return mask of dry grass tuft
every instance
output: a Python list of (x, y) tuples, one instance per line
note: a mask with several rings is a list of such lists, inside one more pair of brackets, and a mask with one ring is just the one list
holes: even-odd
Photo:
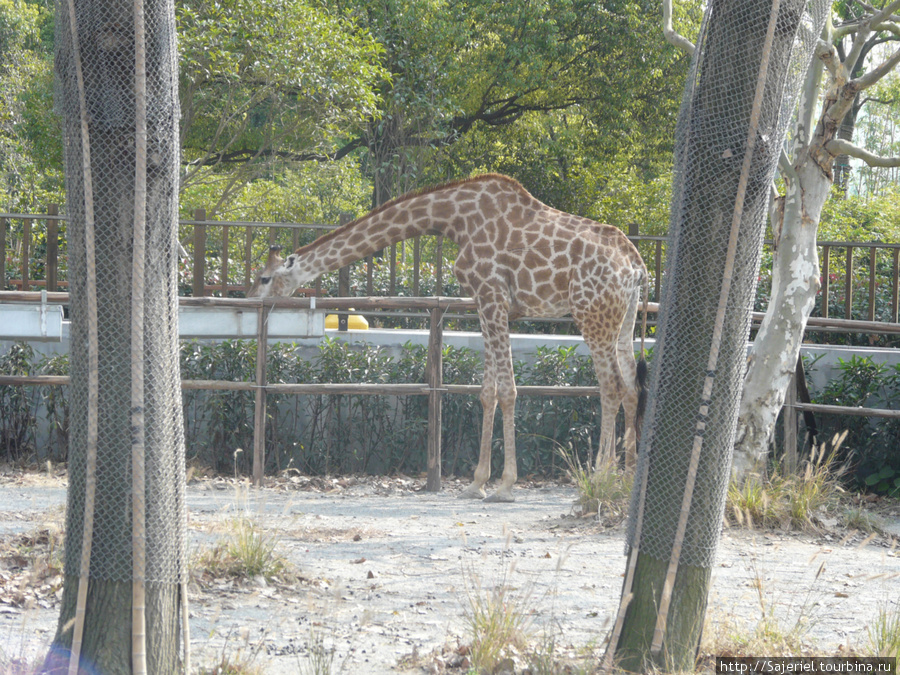
[(239, 517), (231, 520), (223, 542), (203, 551), (195, 557), (193, 565), (195, 572), (217, 578), (226, 577), (241, 579), (251, 579), (261, 577), (267, 580), (282, 579), (293, 574), (290, 563), (277, 550), (277, 536), (267, 531), (248, 517)]
[(830, 453), (826, 454), (825, 444), (814, 450), (797, 473), (788, 475), (776, 469), (766, 482), (758, 476), (749, 477), (741, 484), (732, 481), (727, 494), (726, 518), (730, 525), (751, 529), (755, 527), (818, 532), (820, 528), (818, 517), (837, 508), (842, 491), (839, 482), (847, 467), (836, 462), (836, 454), (842, 437), (832, 441)]
[(900, 606), (895, 602), (892, 608), (886, 603), (881, 603), (878, 608), (876, 617), (868, 627), (868, 643), (866, 647), (866, 652), (874, 656), (900, 658)]
[(560, 448), (557, 452), (566, 463), (568, 475), (578, 490), (576, 510), (582, 517), (596, 515), (608, 526), (617, 525), (626, 518), (633, 481), (633, 476), (614, 467), (606, 466), (594, 472), (590, 466), (584, 466), (573, 451)]

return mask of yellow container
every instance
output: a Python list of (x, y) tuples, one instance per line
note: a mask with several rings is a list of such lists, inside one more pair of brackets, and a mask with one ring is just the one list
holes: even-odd
[[(366, 330), (369, 326), (367, 320), (362, 315), (352, 314), (348, 316), (348, 330)], [(326, 315), (325, 322), (325, 329), (338, 329), (338, 315), (334, 314), (329, 315)]]

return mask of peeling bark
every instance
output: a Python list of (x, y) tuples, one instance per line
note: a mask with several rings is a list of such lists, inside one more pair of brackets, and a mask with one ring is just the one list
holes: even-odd
[(820, 284), (816, 240), (821, 211), (831, 187), (831, 180), (807, 153), (796, 168), (795, 186), (786, 196), (784, 222), (778, 247), (773, 258), (772, 292), (768, 310), (758, 333), (751, 353), (740, 406), (732, 471), (738, 476), (744, 476), (758, 468), (767, 456), (769, 442), (788, 387), (795, 369), (807, 321), (813, 309)]

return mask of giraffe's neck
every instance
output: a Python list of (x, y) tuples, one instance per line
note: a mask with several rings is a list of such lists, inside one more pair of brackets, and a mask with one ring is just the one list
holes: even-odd
[(316, 275), (332, 271), (373, 254), (393, 244), (424, 234), (440, 234), (456, 242), (470, 234), (469, 229), (483, 224), (485, 209), (497, 215), (506, 201), (497, 197), (505, 194), (514, 201), (525, 198), (534, 199), (513, 180), (502, 176), (488, 175), (447, 185), (421, 193), (401, 197), (297, 250), (295, 256), (303, 268)]

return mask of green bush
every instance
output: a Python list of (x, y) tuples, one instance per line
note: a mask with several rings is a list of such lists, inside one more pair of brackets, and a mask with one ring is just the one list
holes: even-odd
[[(65, 462), (67, 455), (69, 406), (66, 388), (51, 386), (21, 386), (0, 386), (0, 456), (3, 460), (13, 462), (34, 458)], [(52, 357), (37, 358), (31, 346), (26, 343), (15, 343), (0, 358), (0, 374), (19, 376), (46, 375), (68, 375), (68, 355), (60, 355)], [(39, 425), (37, 415), (42, 407), (46, 414), (46, 425)]]
[[(816, 415), (820, 439), (830, 438), (836, 433), (846, 430), (848, 434), (842, 445), (842, 450), (854, 467), (855, 487), (900, 497), (900, 454), (897, 450), (900, 445), (900, 419), (871, 420), (866, 417), (839, 415)], [(849, 360), (839, 359), (839, 373), (829, 381), (822, 391), (812, 393), (813, 402), (848, 407), (862, 407), (900, 409), (900, 364), (891, 366), (875, 362), (870, 358), (853, 355)], [(808, 369), (814, 366), (814, 360), (805, 364)]]
[[(293, 469), (309, 474), (358, 473), (418, 473), (425, 470), (425, 440), (427, 433), (427, 399), (423, 396), (269, 394), (266, 428), (266, 472), (275, 473)], [(423, 383), (427, 348), (406, 343), (396, 359), (382, 347), (325, 338), (313, 359), (303, 360), (292, 343), (271, 345), (266, 371), (270, 383)], [(516, 410), (517, 449), (520, 475), (554, 476), (564, 472), (557, 448), (571, 448), (580, 462), (590, 464), (599, 439), (600, 407), (599, 397), (543, 397), (519, 395)], [(252, 468), (254, 392), (185, 390), (183, 396), (187, 458), (222, 474), (249, 473)], [(66, 460), (69, 417), (68, 387), (0, 386), (0, 459), (7, 461)], [(877, 424), (863, 417), (817, 415), (820, 440), (846, 429), (849, 433), (841, 449), (852, 459), (855, 488), (900, 496), (900, 420), (880, 420)], [(815, 402), (846, 406), (900, 408), (900, 366), (886, 366), (855, 355), (839, 364), (839, 372), (822, 391), (812, 393)], [(470, 475), (478, 459), (482, 413), (478, 395), (445, 395), (442, 414), (442, 471), (448, 475)], [(254, 382), (256, 343), (251, 340), (231, 340), (216, 344), (189, 341), (181, 344), (181, 378)], [(593, 386), (596, 382), (590, 357), (576, 355), (574, 347), (538, 347), (530, 362), (515, 362), (517, 384), (541, 386)], [(38, 358), (31, 347), (20, 342), (0, 356), (0, 375), (68, 374), (68, 356)], [(442, 375), (446, 384), (479, 384), (482, 370), (481, 355), (471, 350), (444, 346)], [(498, 410), (494, 422), (493, 466), (502, 467), (501, 416)], [(46, 424), (38, 424), (38, 413), (46, 415)], [(618, 436), (624, 434), (620, 416)]]
[[(267, 472), (279, 472), (291, 468), (310, 474), (349, 473), (418, 473), (425, 469), (425, 440), (427, 433), (427, 400), (424, 396), (340, 395), (269, 395), (266, 436)], [(292, 345), (278, 344), (269, 349), (268, 377), (269, 383), (424, 383), (426, 348), (406, 343), (397, 359), (389, 356), (384, 348), (327, 338), (320, 343), (316, 357), (308, 362), (300, 358)], [(184, 392), (185, 423), (188, 457), (221, 472), (248, 471), (251, 465), (253, 397), (251, 392), (216, 392), (189, 390)], [(520, 469), (523, 473), (553, 474), (561, 469), (554, 447), (570, 443), (589, 458), (599, 422), (599, 401), (595, 398), (553, 398), (521, 397), (516, 410)], [(442, 417), (442, 470), (448, 474), (470, 473), (479, 455), (481, 405), (477, 395), (449, 395), (444, 398)], [(185, 379), (253, 380), (254, 341), (228, 341), (217, 346), (188, 341), (182, 348), (182, 374)], [(534, 364), (515, 363), (519, 383), (527, 385), (589, 385), (595, 382), (590, 358), (577, 356), (572, 348), (538, 348)], [(446, 384), (478, 384), (483, 366), (478, 352), (445, 346), (443, 356), (443, 377)], [(495, 466), (502, 465), (499, 412), (496, 416)]]

